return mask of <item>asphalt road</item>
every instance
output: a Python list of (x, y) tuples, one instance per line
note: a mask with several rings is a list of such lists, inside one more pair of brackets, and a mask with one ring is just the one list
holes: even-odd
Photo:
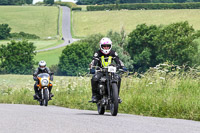
[(64, 43), (56, 46), (54, 47), (49, 48), (35, 51), (38, 52), (46, 51), (56, 49), (67, 45), (74, 42), (75, 41), (80, 40), (78, 39), (73, 39), (71, 35), (71, 20), (70, 13), (71, 15), (70, 11), (71, 12), (70, 8), (69, 8), (65, 6), (61, 6), (62, 10), (63, 8), (62, 24), (62, 33), (64, 41)]
[(200, 122), (188, 120), (184, 120), (167, 118), (159, 118), (139, 116), (134, 115), (120, 114), (116, 116), (111, 116), (109, 112), (106, 112), (105, 115), (98, 115), (96, 111), (81, 110), (71, 109), (61, 107), (51, 106), (45, 107), (37, 105), (29, 105), (7, 104), (0, 104), (0, 133), (200, 133)]

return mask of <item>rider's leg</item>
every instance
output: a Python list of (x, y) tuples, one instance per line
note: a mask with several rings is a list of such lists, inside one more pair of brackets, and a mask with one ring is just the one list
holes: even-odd
[(35, 99), (39, 98), (39, 92), (37, 84), (38, 86), (38, 82), (36, 80), (36, 83), (34, 85), (34, 89), (35, 93), (34, 97)]
[(91, 80), (92, 92), (92, 100), (93, 102), (97, 102), (99, 94), (98, 86), (98, 82), (102, 75), (102, 73), (96, 73), (98, 74), (94, 74)]
[[(118, 95), (121, 94), (120, 93), (121, 81), (121, 77), (120, 76), (116, 74), (115, 77), (118, 81), (118, 85), (117, 83), (118, 87)], [(119, 103), (123, 102), (122, 101), (119, 96), (118, 96), (118, 99)]]
[(49, 93), (50, 97), (53, 97), (54, 96), (51, 91), (52, 91), (52, 87), (53, 87), (52, 83), (50, 83), (49, 88)]

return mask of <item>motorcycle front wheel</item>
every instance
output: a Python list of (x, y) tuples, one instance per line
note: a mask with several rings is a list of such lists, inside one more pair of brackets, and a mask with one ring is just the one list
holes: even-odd
[(43, 93), (44, 91), (44, 97), (43, 101), (42, 101), (44, 106), (48, 106), (49, 94), (48, 88), (44, 89)]
[(111, 99), (110, 108), (111, 114), (112, 116), (116, 116), (118, 112), (118, 88), (116, 83), (114, 83), (112, 84), (111, 95)]
[(97, 105), (98, 113), (99, 115), (103, 115), (105, 112), (105, 107), (98, 103)]

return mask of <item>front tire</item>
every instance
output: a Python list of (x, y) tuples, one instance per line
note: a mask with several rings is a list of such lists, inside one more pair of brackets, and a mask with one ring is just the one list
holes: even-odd
[(48, 88), (47, 88), (45, 89), (44, 90), (44, 94), (43, 105), (48, 106), (49, 94)]
[(110, 105), (110, 109), (112, 116), (116, 116), (118, 112), (118, 88), (116, 83), (113, 83), (112, 85), (111, 96), (111, 100), (112, 100)]
[(97, 104), (97, 108), (98, 112), (99, 115), (103, 115), (105, 112), (105, 107), (100, 104)]

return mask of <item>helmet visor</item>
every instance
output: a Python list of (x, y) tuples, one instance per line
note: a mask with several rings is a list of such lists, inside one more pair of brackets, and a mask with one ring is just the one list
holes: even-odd
[(111, 48), (111, 44), (103, 44), (105, 45), (101, 45), (101, 48), (105, 50), (109, 50)]
[(45, 66), (40, 66), (40, 68), (45, 68)]

